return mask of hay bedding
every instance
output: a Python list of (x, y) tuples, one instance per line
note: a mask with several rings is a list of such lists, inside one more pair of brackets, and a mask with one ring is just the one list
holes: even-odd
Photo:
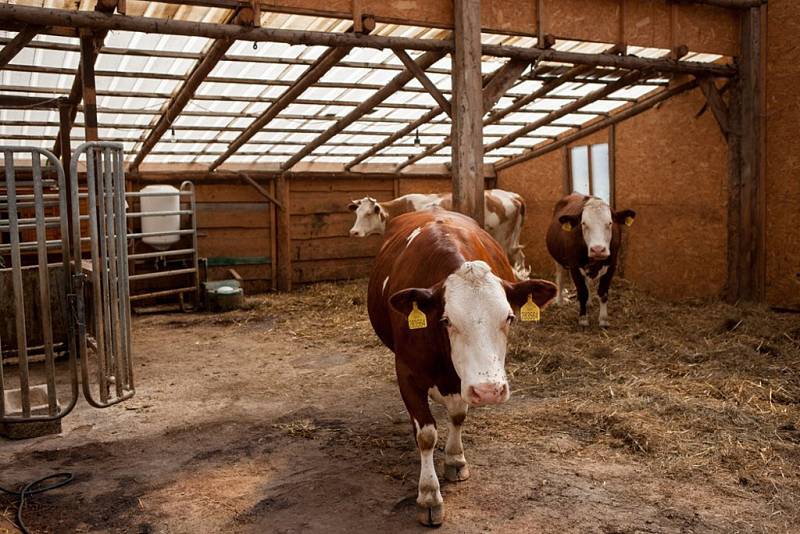
[[(563, 435), (563, 453), (600, 454), (610, 450), (632, 456), (666, 476), (699, 481), (722, 480), (729, 486), (763, 495), (789, 523), (800, 520), (800, 324), (797, 315), (773, 313), (762, 307), (735, 307), (713, 300), (690, 300), (680, 303), (666, 303), (639, 293), (623, 280), (616, 280), (608, 304), (612, 328), (603, 331), (596, 326), (597, 306), (590, 303), (591, 328), (577, 326), (577, 303), (548, 307), (539, 326), (516, 325), (510, 337), (507, 367), (516, 401), (498, 417), (473, 414), (469, 433), (478, 432), (516, 444), (536, 446), (543, 433)], [(382, 347), (367, 319), (365, 280), (349, 282), (315, 284), (288, 295), (279, 294), (249, 299), (248, 309), (212, 319), (230, 321), (242, 326), (267, 320), (284, 324), (310, 345), (322, 337), (356, 347)], [(389, 374), (377, 378), (394, 380)]]

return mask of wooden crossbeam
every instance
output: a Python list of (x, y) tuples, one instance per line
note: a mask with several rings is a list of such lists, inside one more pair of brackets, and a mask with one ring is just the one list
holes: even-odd
[(723, 134), (727, 140), (730, 130), (729, 121), (729, 110), (723, 99), (720, 91), (713, 80), (706, 77), (700, 77), (698, 80), (699, 85), (714, 116)]
[(407, 70), (411, 72), (434, 99), (442, 110), (448, 115), (452, 117), (451, 105), (449, 101), (435, 85), (427, 75), (405, 51), (401, 49), (393, 49), (394, 54), (398, 57), (405, 66)]
[[(219, 38), (212, 43), (206, 52), (203, 59), (197, 63), (183, 84), (166, 106), (162, 115), (144, 140), (139, 151), (130, 165), (130, 169), (137, 169), (142, 162), (177, 118), (191, 99), (197, 89), (206, 79), (210, 72), (233, 44), (235, 40), (228, 38)], [(245, 22), (252, 19), (252, 10), (244, 8), (232, 14), (230, 21), (232, 26), (239, 22)]]
[[(179, 35), (217, 39), (239, 39), (258, 42), (278, 42), (295, 45), (320, 46), (349, 46), (380, 49), (394, 48), (451, 53), (455, 48), (451, 39), (424, 39), (266, 28), (245, 27), (232, 24), (222, 24), (177, 20), (167, 20), (149, 17), (138, 17), (31, 7), (13, 4), (0, 4), (0, 25), (25, 24), (82, 28), (104, 31), (114, 30)], [(481, 48), (482, 55), (575, 64), (585, 64), (630, 70), (637, 69), (652, 69), (656, 71), (694, 74), (708, 74), (724, 77), (734, 76), (737, 70), (729, 65), (599, 54), (592, 54), (545, 49), (483, 44)]]
[(350, 52), (351, 48), (347, 47), (338, 47), (329, 49), (319, 57), (315, 65), (310, 67), (270, 106), (235, 139), (230, 144), (226, 151), (215, 160), (209, 167), (209, 171), (215, 170), (268, 124), (283, 110), (293, 102), (307, 89), (313, 85), (343, 58)]
[(487, 153), (507, 145), (519, 138), (543, 126), (549, 125), (556, 120), (565, 116), (603, 98), (609, 94), (633, 84), (643, 76), (643, 73), (639, 71), (633, 71), (622, 77), (614, 83), (592, 92), (560, 108), (549, 113), (540, 119), (507, 134), (497, 141), (484, 147), (484, 153)]
[(659, 91), (654, 95), (648, 95), (642, 98), (639, 102), (619, 111), (612, 113), (609, 117), (588, 123), (556, 137), (556, 139), (541, 146), (535, 146), (522, 154), (495, 163), (494, 168), (498, 171), (531, 159), (536, 158), (570, 144), (613, 125), (628, 119), (652, 108), (661, 102), (697, 87), (697, 80), (693, 79), (677, 86)]
[(24, 96), (18, 95), (0, 94), (0, 109), (15, 108), (38, 109), (58, 109), (60, 97), (48, 98)]
[(483, 92), (483, 103), (482, 105), (484, 113), (490, 111), (501, 97), (507, 93), (529, 65), (529, 61), (512, 58), (496, 71), (495, 75), (491, 77), (488, 83), (484, 85)]
[(29, 26), (20, 31), (10, 42), (8, 42), (0, 52), (0, 70), (4, 67), (24, 48), (32, 41), (39, 31), (37, 27)]
[[(413, 78), (413, 74), (409, 71), (404, 71), (396, 76), (381, 89), (376, 92), (345, 116), (308, 144), (281, 166), (283, 170), (289, 170), (298, 162), (345, 128), (373, 109), (377, 105), (401, 88)], [(444, 56), (447, 52), (439, 51), (431, 51), (422, 55), (416, 62), (421, 69), (426, 69)]]

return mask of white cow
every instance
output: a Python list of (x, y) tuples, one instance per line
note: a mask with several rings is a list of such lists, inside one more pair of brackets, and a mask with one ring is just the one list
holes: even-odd
[[(524, 220), (526, 206), (523, 198), (515, 193), (499, 189), (484, 190), (484, 227), (503, 247), (518, 279), (523, 280), (530, 276), (530, 268), (525, 265), (525, 257), (519, 241)], [(371, 235), (383, 235), (387, 222), (392, 218), (404, 213), (425, 210), (437, 206), (448, 210), (452, 209), (452, 193), (439, 194), (409, 194), (384, 202), (379, 202), (371, 196), (352, 201), (348, 208), (356, 214), (356, 220), (350, 231), (351, 237), (365, 237)]]

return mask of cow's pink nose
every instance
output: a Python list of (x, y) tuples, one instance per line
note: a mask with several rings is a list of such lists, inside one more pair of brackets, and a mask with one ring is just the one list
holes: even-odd
[(590, 250), (590, 256), (594, 258), (604, 258), (609, 255), (606, 247), (602, 246), (592, 246)]
[(468, 387), (468, 402), (473, 405), (498, 404), (505, 402), (509, 396), (507, 383), (484, 383)]
[(350, 230), (350, 232), (349, 232), (351, 237), (360, 237), (360, 232), (355, 230)]

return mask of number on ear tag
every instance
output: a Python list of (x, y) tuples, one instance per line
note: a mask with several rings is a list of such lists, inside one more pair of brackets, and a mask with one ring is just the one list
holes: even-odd
[(572, 230), (572, 226), (570, 222), (566, 222), (562, 224), (562, 229), (567, 232), (571, 232)]
[(526, 322), (536, 322), (540, 321), (540, 308), (533, 302), (531, 293), (530, 295), (529, 293), (527, 301), (520, 309), (520, 317), (521, 321)]
[(634, 218), (630, 216), (627, 216), (625, 220), (625, 225), (629, 227), (634, 223)]
[(419, 310), (416, 300), (412, 304), (413, 307), (412, 310), (408, 316), (408, 321), (409, 329), (413, 330), (418, 329), (423, 329), (427, 327), (427, 319), (425, 314)]

